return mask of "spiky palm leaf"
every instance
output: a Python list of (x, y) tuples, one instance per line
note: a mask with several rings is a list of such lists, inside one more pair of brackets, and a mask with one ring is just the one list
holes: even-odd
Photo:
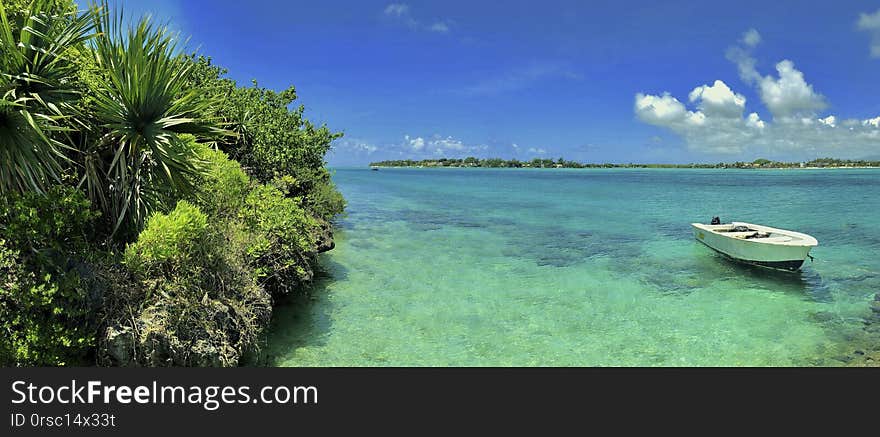
[(75, 64), (64, 56), (67, 52), (92, 37), (92, 22), (90, 14), (64, 15), (53, 7), (53, 2), (46, 0), (34, 0), (20, 21), (14, 27), (8, 18), (4, 6), (0, 2), (0, 192), (39, 190), (50, 180), (57, 179), (61, 166), (58, 161), (65, 159), (62, 150), (68, 146), (58, 140), (57, 132), (66, 130), (63, 121), (71, 116), (69, 103), (77, 96), (70, 86), (71, 77), (75, 74)]
[(209, 140), (223, 133), (214, 121), (201, 116), (214, 101), (199, 96), (197, 90), (185, 88), (192, 64), (177, 54), (178, 39), (164, 26), (157, 26), (146, 16), (133, 26), (126, 26), (121, 12), (114, 15), (104, 15), (96, 19), (96, 27), (101, 36), (95, 40), (95, 56), (100, 68), (106, 73), (94, 97), (96, 117), (103, 134), (98, 142), (99, 147), (112, 149), (112, 159), (107, 163), (95, 158), (94, 165), (101, 163), (103, 167), (93, 173), (107, 175), (104, 192), (108, 193), (108, 208), (115, 223), (114, 232), (122, 228), (137, 232), (148, 216), (171, 198), (191, 191), (193, 178), (199, 171), (198, 161), (187, 142), (181, 139), (180, 134), (192, 134), (199, 140)]

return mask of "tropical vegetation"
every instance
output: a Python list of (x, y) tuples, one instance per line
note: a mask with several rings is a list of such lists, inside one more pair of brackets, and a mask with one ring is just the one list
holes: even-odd
[(256, 85), (240, 87), (206, 57), (186, 52), (179, 36), (146, 17), (132, 21), (101, 1), (82, 11), (70, 0), (1, 0), (0, 5), (0, 315), (0, 365), (234, 366), (259, 348), (261, 335), (271, 316), (273, 299), (284, 294), (305, 293), (318, 265), (318, 253), (332, 248), (331, 222), (344, 210), (345, 202), (330, 180), (324, 157), (339, 134), (306, 120), (293, 87), (278, 92)]

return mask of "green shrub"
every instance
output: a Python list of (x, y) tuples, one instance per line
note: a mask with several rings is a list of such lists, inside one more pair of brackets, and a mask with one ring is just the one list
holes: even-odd
[(313, 233), (318, 224), (298, 205), (302, 199), (285, 197), (283, 193), (274, 186), (262, 185), (255, 188), (246, 199), (246, 205), (242, 213), (246, 223), (255, 234), (254, 240), (247, 249), (255, 268), (255, 273), (258, 280), (268, 291), (275, 293), (286, 293), (311, 280), (313, 273), (312, 269), (315, 253)]
[(82, 193), (72, 188), (54, 186), (44, 195), (33, 193), (22, 195), (8, 194), (0, 199), (0, 365), (52, 365), (81, 364), (87, 361), (94, 345), (97, 326), (95, 314), (101, 299), (97, 285), (94, 259), (101, 256), (100, 251), (88, 249), (86, 235), (91, 232), (92, 222), (96, 216)]
[(236, 366), (242, 353), (256, 347), (258, 335), (267, 323), (271, 308), (270, 296), (255, 283), (246, 250), (253, 235), (239, 220), (218, 220), (201, 212), (198, 207), (184, 200), (167, 214), (157, 213), (151, 216), (135, 242), (128, 245), (124, 254), (124, 262), (133, 275), (135, 291), (128, 293), (127, 302), (122, 302), (123, 313), (135, 316), (114, 319), (108, 331), (114, 333), (104, 341), (102, 355), (105, 363), (116, 364), (207, 366)]
[(298, 169), (294, 175), (286, 175), (274, 178), (272, 184), (284, 193), (286, 197), (300, 198), (302, 206), (309, 211), (312, 215), (325, 221), (329, 221), (344, 211), (345, 201), (342, 195), (331, 181), (330, 174), (324, 167), (316, 170), (304, 169)]
[(137, 277), (146, 277), (155, 273), (162, 273), (173, 275), (188, 272), (192, 273), (211, 256), (207, 247), (208, 227), (207, 216), (188, 201), (183, 200), (168, 214), (156, 213), (149, 218), (144, 229), (139, 235), (136, 242), (128, 245), (124, 254), (125, 263)]
[(193, 147), (196, 151), (197, 156), (204, 162), (204, 170), (201, 181), (198, 185), (198, 191), (193, 197), (193, 201), (208, 215), (212, 217), (225, 218), (235, 217), (244, 206), (244, 201), (251, 188), (251, 181), (238, 162), (229, 159), (225, 153), (202, 144), (193, 143)]

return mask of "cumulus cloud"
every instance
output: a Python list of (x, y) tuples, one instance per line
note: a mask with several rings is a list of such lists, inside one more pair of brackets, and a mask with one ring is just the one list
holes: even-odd
[(538, 155), (543, 155), (547, 153), (547, 152), (545, 149), (541, 148), (534, 148), (534, 147), (528, 149), (528, 152)]
[[(825, 97), (817, 93), (791, 61), (784, 60), (776, 64), (777, 76), (759, 74), (749, 47), (735, 47), (728, 51), (728, 58), (737, 64), (742, 80), (756, 88), (762, 102), (773, 117), (772, 122), (762, 120), (758, 112), (750, 112), (745, 118), (746, 98), (733, 90), (723, 81), (717, 80), (711, 85), (702, 85), (693, 89), (688, 96), (690, 107), (667, 92), (656, 94), (637, 93), (635, 97), (634, 114), (643, 122), (670, 130), (682, 137), (689, 148), (696, 151), (718, 154), (740, 154), (794, 156), (801, 158), (824, 156), (858, 157), (880, 152), (880, 116), (866, 120), (844, 119), (832, 114), (820, 117), (819, 112), (827, 107)], [(751, 48), (760, 41), (758, 37), (749, 39), (750, 31), (739, 41)]]
[(401, 3), (393, 3), (387, 5), (384, 10), (384, 15), (393, 19), (405, 25), (411, 29), (439, 33), (448, 33), (450, 30), (450, 22), (445, 20), (434, 21), (433, 24), (427, 24), (413, 17), (410, 11), (409, 5)]
[(412, 138), (406, 134), (404, 138), (406, 143), (411, 149), (415, 151), (419, 151), (423, 149), (425, 144), (424, 139), (420, 137)]
[(880, 8), (875, 13), (861, 13), (858, 21), (857, 22), (857, 27), (859, 30), (867, 32), (871, 34), (870, 56), (876, 58), (880, 58)]
[(746, 83), (757, 86), (760, 97), (774, 117), (809, 116), (826, 107), (825, 97), (814, 91), (813, 87), (805, 81), (803, 73), (795, 68), (794, 63), (789, 60), (784, 60), (776, 64), (777, 77), (770, 75), (762, 75), (756, 68), (757, 62), (751, 51), (760, 41), (760, 36), (754, 28), (745, 33), (740, 41), (746, 46), (735, 46), (728, 49), (726, 57), (737, 65), (740, 77)]
[(805, 82), (803, 73), (795, 68), (793, 62), (784, 59), (775, 66), (779, 77), (766, 76), (759, 81), (759, 90), (761, 98), (774, 117), (787, 117), (803, 115), (809, 116), (826, 107), (825, 98), (814, 91), (813, 86)]
[(715, 115), (723, 117), (740, 117), (743, 112), (746, 100), (743, 95), (735, 93), (721, 80), (716, 80), (712, 86), (703, 85), (694, 89), (689, 95), (690, 102), (697, 103), (699, 110), (708, 115)]

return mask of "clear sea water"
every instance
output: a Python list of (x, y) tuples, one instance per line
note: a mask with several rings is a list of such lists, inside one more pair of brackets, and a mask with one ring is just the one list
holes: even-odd
[[(340, 219), (336, 249), (322, 256), (326, 271), (307, 298), (289, 299), (276, 308), (266, 353), (271, 364), (282, 366), (786, 366), (846, 364), (854, 350), (880, 346), (864, 329), (871, 300), (880, 289), (880, 170), (826, 170), (444, 169), (337, 169), (333, 178), (349, 202), (347, 217)], [(820, 243), (801, 273), (781, 273), (729, 262), (694, 240), (689, 224), (696, 221), (708, 222), (713, 215), (800, 231), (816, 236)]]

